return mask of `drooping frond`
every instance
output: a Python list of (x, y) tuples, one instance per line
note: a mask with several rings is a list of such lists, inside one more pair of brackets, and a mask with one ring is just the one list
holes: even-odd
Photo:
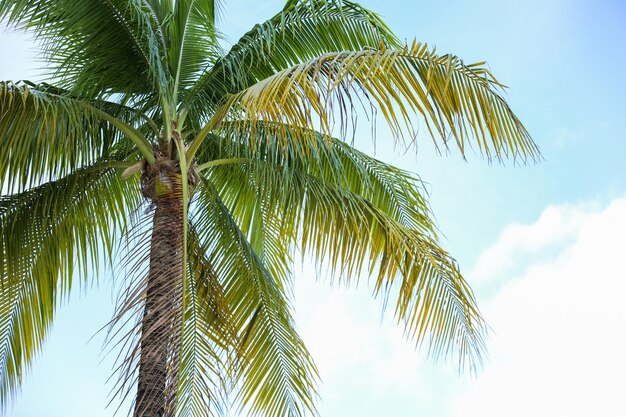
[(317, 378), (317, 371), (307, 350), (294, 328), (286, 295), (279, 284), (254, 251), (209, 181), (203, 181), (198, 191), (195, 213), (191, 216), (200, 241), (208, 248), (208, 259), (225, 290), (225, 294), (234, 327), (240, 341), (237, 352), (241, 355), (244, 363), (236, 386), (237, 390), (236, 400), (250, 414), (272, 417), (293, 416), (302, 416), (314, 411), (315, 386)]
[[(219, 189), (224, 203), (231, 211), (232, 215), (249, 243), (253, 251), (282, 290), (288, 294), (292, 293), (292, 271), (293, 257), (292, 253), (294, 245), (292, 225), (273, 215), (273, 211), (265, 206), (272, 203), (267, 201), (254, 177), (234, 166), (211, 173), (210, 178)], [(232, 186), (238, 187), (236, 192), (232, 192)], [(216, 177), (216, 173), (223, 174), (221, 178)]]
[(4, 406), (19, 386), (23, 376), (33, 358), (40, 348), (47, 330), (53, 318), (56, 305), (68, 292), (74, 284), (74, 278), (86, 279), (92, 271), (97, 274), (98, 266), (105, 259), (112, 262), (111, 254), (115, 240), (116, 232), (125, 225), (125, 207), (132, 207), (136, 201), (137, 189), (129, 182), (122, 182), (115, 170), (95, 166), (78, 170), (68, 176), (21, 193), (0, 197), (0, 274), (2, 295), (0, 299), (0, 403)]
[[(376, 207), (407, 227), (428, 234), (435, 235), (435, 229), (425, 196), (426, 192), (421, 182), (414, 175), (384, 163), (353, 148), (344, 142), (314, 131), (298, 132), (288, 126), (270, 123), (254, 123), (238, 122), (248, 126), (244, 135), (242, 126), (233, 127), (225, 125), (219, 136), (211, 137), (197, 156), (201, 168), (203, 161), (225, 161), (221, 166), (208, 166), (204, 172), (219, 189), (225, 203), (230, 209), (255, 251), (285, 288), (290, 288), (292, 254), (294, 239), (293, 223), (297, 222), (297, 209), (288, 220), (284, 215), (276, 216), (277, 196), (273, 193), (265, 193), (262, 180), (249, 170), (261, 166), (255, 162), (266, 162), (284, 170), (286, 175), (293, 171), (317, 177), (339, 189), (356, 194), (369, 201)], [(288, 187), (278, 198), (282, 200), (288, 199), (291, 191)], [(253, 165), (244, 163), (250, 160)], [(290, 210), (286, 205), (284, 211)]]
[[(359, 195), (408, 227), (428, 233), (435, 233), (435, 227), (430, 217), (430, 212), (426, 198), (427, 192), (421, 180), (414, 174), (385, 163), (354, 148), (342, 140), (312, 130), (293, 127), (279, 123), (238, 121), (224, 124), (216, 132), (218, 139), (207, 146), (218, 147), (222, 153), (219, 157), (215, 155), (211, 159), (228, 158), (242, 158), (265, 161), (288, 170), (293, 170), (320, 178), (338, 188)], [(201, 165), (202, 155), (198, 155)]]
[(342, 0), (301, 0), (287, 5), (285, 9), (264, 23), (258, 24), (248, 32), (211, 68), (204, 73), (185, 98), (185, 107), (191, 107), (194, 112), (200, 115), (205, 115), (229, 93), (236, 93), (270, 76), (279, 71), (326, 53), (360, 49), (366, 47), (376, 47), (381, 42), (394, 47), (400, 46), (395, 36), (378, 15), (353, 2)]
[(87, 95), (98, 95), (104, 93), (120, 93), (151, 94), (163, 92), (168, 83), (167, 69), (162, 65), (165, 49), (159, 24), (141, 1), (115, 0), (88, 0), (84, 1), (64, 0), (55, 1), (41, 0), (0, 0), (0, 20), (7, 18), (9, 23), (33, 32), (41, 42), (45, 57), (52, 69), (52, 74), (56, 83)]
[[(110, 393), (110, 403), (118, 402), (118, 409), (137, 386), (138, 357), (140, 352), (142, 311), (144, 304), (149, 266), (151, 239), (151, 225), (155, 207), (141, 204), (130, 215), (121, 240), (120, 250), (117, 256), (119, 260), (115, 266), (114, 274), (115, 284), (119, 292), (112, 319), (108, 324), (108, 329), (106, 337), (105, 348), (107, 354), (116, 353), (115, 362), (113, 373), (116, 377)], [(136, 398), (131, 403), (135, 404)]]
[[(154, 208), (148, 208), (133, 219), (132, 226), (125, 234), (125, 244), (117, 275), (124, 279), (119, 284), (121, 291), (107, 337), (108, 351), (117, 353), (115, 372), (116, 380), (111, 392), (111, 403), (118, 399), (120, 407), (125, 399), (132, 395), (140, 377), (142, 356), (150, 353), (142, 342), (142, 338), (154, 338), (162, 345), (172, 350), (172, 341), (180, 346), (177, 359), (168, 357), (169, 365), (177, 368), (175, 409), (178, 416), (225, 416), (229, 404), (227, 398), (233, 379), (232, 370), (236, 362), (232, 362), (229, 353), (236, 345), (236, 335), (230, 323), (230, 315), (223, 288), (208, 260), (205, 248), (199, 240), (193, 226), (189, 225), (187, 268), (187, 273), (182, 283), (182, 293), (180, 298), (182, 318), (179, 329), (174, 327), (157, 331), (145, 328), (147, 292), (168, 291), (168, 297), (159, 298), (161, 305), (152, 305), (151, 309), (159, 310), (159, 321), (171, 322), (175, 309), (167, 305), (169, 299), (179, 297), (161, 283), (149, 279), (157, 272), (151, 269), (151, 259), (158, 256), (154, 250), (154, 239), (161, 239), (151, 233), (156, 214)], [(158, 403), (166, 386), (158, 386), (164, 381), (151, 381), (150, 386), (142, 388), (152, 391)], [(154, 404), (155, 400), (135, 398), (132, 406), (137, 408), (137, 401)], [(153, 302), (157, 300), (153, 295)]]
[(8, 189), (16, 188), (20, 190), (38, 184), (42, 181), (62, 177), (81, 167), (89, 165), (99, 159), (108, 157), (115, 145), (125, 135), (133, 139), (141, 152), (152, 154), (151, 148), (143, 134), (131, 126), (141, 120), (141, 115), (119, 104), (98, 100), (86, 100), (78, 98), (66, 91), (57, 89), (46, 84), (36, 85), (26, 82), (0, 82), (0, 178)]
[[(459, 367), (474, 369), (481, 364), (484, 351), (485, 326), (470, 288), (462, 276), (455, 261), (433, 238), (405, 226), (374, 206), (368, 201), (355, 195), (334, 189), (317, 180), (308, 179), (302, 205), (302, 225), (299, 231), (302, 237), (302, 252), (312, 254), (321, 261), (328, 261), (339, 279), (356, 280), (364, 271), (373, 278), (372, 285), (376, 296), (393, 305), (398, 322), (404, 325), (407, 336), (420, 345), (426, 340), (429, 354), (436, 358), (440, 356), (458, 359)], [(305, 181), (297, 179), (294, 184)]]
[(237, 364), (230, 352), (237, 344), (235, 332), (232, 326), (224, 289), (207, 258), (207, 254), (193, 227), (189, 226), (188, 275), (183, 294), (184, 306), (183, 326), (181, 341), (181, 360), (179, 374), (178, 407), (180, 417), (217, 416), (226, 416), (229, 405), (228, 395), (231, 391), (234, 378), (234, 368)]
[[(234, 214), (249, 213), (256, 200), (262, 201), (263, 215), (260, 220), (250, 217), (252, 234), (264, 235), (263, 220), (271, 219), (282, 226), (282, 241), (299, 243), (302, 251), (330, 264), (336, 278), (350, 282), (358, 279), (363, 272), (371, 276), (374, 294), (383, 298), (385, 304), (394, 299), (396, 317), (405, 327), (408, 336), (420, 344), (427, 339), (429, 350), (434, 356), (458, 354), (460, 365), (474, 367), (480, 363), (483, 350), (484, 324), (476, 307), (472, 293), (461, 275), (455, 262), (433, 239), (432, 226), (419, 182), (406, 173), (374, 160), (358, 160), (366, 157), (336, 139), (329, 144), (320, 143), (320, 147), (336, 157), (320, 164), (318, 157), (309, 155), (305, 158), (271, 152), (245, 162), (235, 159), (233, 163), (210, 166), (204, 174), (223, 190), (224, 200)], [(255, 184), (254, 192), (248, 191), (246, 183)], [(336, 176), (342, 169), (345, 174)], [(241, 222), (247, 217), (240, 216)]]
[[(330, 133), (337, 123), (343, 136), (358, 106), (362, 105), (373, 112), (380, 111), (396, 137), (403, 137), (407, 131), (413, 140), (418, 131), (414, 121), (419, 114), (436, 144), (440, 138), (447, 148), (452, 138), (464, 156), (470, 139), (486, 157), (499, 159), (509, 156), (523, 160), (539, 158), (538, 149), (522, 124), (501, 96), (502, 87), (482, 63), (466, 65), (459, 59), (450, 55), (438, 56), (425, 45), (414, 43), (411, 47), (398, 50), (387, 49), (383, 46), (352, 52), (331, 53), (279, 72), (230, 97), (228, 101), (207, 126), (217, 126), (225, 118), (282, 122), (295, 127), (318, 128), (324, 133)], [(195, 150), (198, 144), (192, 144), (190, 149)]]

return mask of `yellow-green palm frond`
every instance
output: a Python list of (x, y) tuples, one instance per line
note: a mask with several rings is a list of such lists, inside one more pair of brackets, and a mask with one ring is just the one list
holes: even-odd
[[(290, 226), (276, 218), (269, 218), (264, 206), (265, 204), (254, 178), (241, 168), (241, 161), (247, 160), (240, 157), (233, 157), (231, 152), (221, 154), (229, 161), (233, 160), (237, 162), (216, 170), (211, 169), (207, 171), (207, 176), (217, 189), (225, 205), (229, 208), (234, 219), (256, 254), (283, 291), (289, 291), (291, 287), (291, 273), (292, 257), (290, 252), (292, 248), (291, 233), (283, 229)], [(235, 186), (237, 192), (232, 192)]]
[[(491, 74), (482, 63), (466, 65), (459, 59), (450, 55), (440, 56), (423, 44), (414, 43), (402, 49), (370, 48), (352, 52), (330, 53), (279, 72), (232, 96), (207, 126), (214, 128), (228, 118), (282, 122), (295, 127), (317, 127), (324, 133), (331, 133), (337, 123), (343, 134), (352, 120), (358, 106), (363, 105), (366, 111), (380, 111), (391, 128), (394, 137), (406, 139), (407, 131), (412, 142), (417, 134), (414, 117), (419, 114), (436, 144), (440, 138), (447, 148), (451, 139), (464, 156), (469, 140), (473, 139), (480, 152), (488, 158), (515, 157), (523, 160), (539, 158), (539, 152), (525, 128), (501, 96), (502, 86)], [(193, 152), (199, 146), (193, 143), (190, 148)]]
[(229, 93), (236, 93), (279, 71), (329, 52), (375, 47), (381, 42), (394, 47), (401, 45), (396, 37), (377, 14), (353, 2), (342, 0), (305, 0), (291, 2), (279, 13), (267, 21), (255, 26), (240, 39), (231, 49), (200, 77), (184, 99), (183, 107), (190, 107), (198, 114), (205, 115)]
[[(297, 220), (298, 210), (294, 211), (292, 217), (285, 219), (286, 213), (298, 203), (285, 204), (282, 216), (276, 216), (276, 195), (264, 193), (263, 179), (250, 170), (261, 169), (259, 175), (263, 175), (264, 166), (261, 162), (270, 164), (284, 171), (286, 176), (293, 171), (319, 178), (339, 189), (359, 195), (387, 214), (407, 227), (434, 236), (435, 228), (425, 196), (426, 192), (421, 182), (415, 175), (386, 164), (351, 147), (343, 141), (313, 131), (292, 133), (292, 127), (270, 123), (249, 124), (245, 135), (230, 135), (233, 131), (227, 125), (221, 133), (224, 137), (212, 136), (197, 156), (201, 169), (206, 165), (205, 174), (219, 190), (223, 200), (229, 208), (257, 254), (285, 289), (290, 289), (292, 257), (295, 240), (293, 225)], [(289, 199), (292, 190), (288, 187), (280, 199)], [(301, 139), (305, 134), (308, 139), (306, 144)], [(242, 133), (241, 127), (236, 127), (236, 132)], [(202, 164), (206, 160), (214, 162)], [(224, 161), (219, 165), (210, 165)]]
[(431, 237), (406, 227), (375, 207), (368, 201), (355, 195), (338, 190), (320, 181), (308, 179), (303, 203), (301, 232), (303, 252), (312, 254), (321, 261), (328, 261), (334, 273), (339, 279), (347, 282), (356, 281), (364, 271), (371, 277), (374, 295), (383, 299), (384, 305), (394, 304), (395, 316), (400, 324), (404, 325), (407, 336), (420, 346), (427, 340), (428, 353), (435, 357), (457, 358), (461, 369), (468, 367), (473, 370), (481, 365), (484, 348), (485, 324), (478, 310), (471, 290), (462, 276), (454, 259)]
[(222, 283), (234, 327), (240, 340), (236, 352), (242, 357), (243, 365), (236, 378), (235, 400), (244, 410), (252, 415), (275, 417), (288, 415), (301, 416), (314, 411), (314, 401), (316, 394), (317, 371), (309, 354), (294, 327), (286, 295), (279, 284), (255, 252), (220, 198), (216, 189), (205, 179), (199, 187), (195, 210), (191, 217), (201, 242), (208, 248), (208, 260)]
[(79, 98), (67, 91), (55, 88), (46, 84), (37, 85), (27, 82), (0, 82), (0, 177), (7, 188), (21, 190), (45, 180), (59, 178), (109, 155), (120, 140), (125, 136), (133, 139), (139, 150), (145, 155), (152, 156), (151, 146), (144, 135), (132, 126), (138, 122), (143, 122), (141, 114), (115, 103), (98, 100), (87, 100)]
[(0, 273), (2, 296), (0, 300), (0, 403), (3, 407), (18, 387), (33, 358), (39, 350), (54, 315), (56, 305), (68, 292), (74, 284), (76, 276), (84, 280), (93, 273), (97, 275), (98, 267), (105, 259), (112, 263), (112, 254), (116, 233), (125, 225), (125, 210), (137, 200), (137, 187), (130, 183), (121, 181), (118, 172), (111, 168), (102, 169), (101, 165), (80, 169), (65, 177), (20, 193), (0, 197)]
[[(427, 340), (432, 356), (458, 354), (460, 366), (474, 367), (480, 364), (483, 351), (484, 323), (475, 305), (475, 301), (454, 260), (434, 240), (434, 228), (420, 182), (409, 174), (364, 155), (335, 138), (331, 140), (318, 133), (320, 151), (314, 155), (283, 154), (280, 147), (272, 149), (272, 140), (260, 135), (255, 138), (264, 144), (257, 147), (264, 150), (248, 160), (241, 158), (230, 158), (234, 163), (209, 166), (205, 172), (208, 180), (216, 184), (226, 204), (244, 230), (257, 241), (297, 243), (302, 251), (330, 264), (336, 278), (348, 282), (356, 281), (364, 273), (370, 276), (375, 295), (383, 298), (385, 304), (391, 299), (395, 300), (395, 314), (413, 340), (419, 343)], [(278, 266), (289, 270), (290, 263), (277, 262)], [(294, 246), (278, 249), (293, 252)]]
[(304, 173), (321, 179), (332, 184), (339, 189), (354, 193), (366, 199), (380, 209), (408, 227), (427, 233), (435, 234), (435, 226), (430, 216), (425, 186), (416, 174), (391, 166), (354, 148), (342, 140), (309, 129), (297, 128), (284, 124), (260, 121), (256, 122), (238, 121), (224, 124), (216, 132), (218, 139), (207, 146), (219, 145), (222, 155), (211, 155), (211, 159), (226, 158), (241, 158), (268, 162), (285, 169)]
[(188, 278), (184, 284), (183, 297), (183, 314), (178, 395), (178, 415), (182, 417), (215, 416), (226, 416), (229, 404), (229, 398), (234, 380), (234, 370), (238, 362), (232, 352), (233, 348), (237, 346), (236, 332), (232, 325), (232, 320), (223, 286), (208, 259), (206, 250), (194, 229), (190, 224), (188, 238)]
[[(224, 203), (229, 210), (255, 254), (282, 291), (289, 293), (292, 288), (291, 276), (292, 257), (291, 253), (293, 244), (291, 231), (284, 229), (292, 227), (278, 218), (270, 216), (271, 212), (267, 210), (265, 201), (254, 178), (245, 172), (234, 167), (228, 167), (233, 169), (216, 170), (224, 175), (219, 179), (213, 175), (209, 177), (217, 187)], [(233, 194), (231, 187), (235, 182), (240, 188)], [(223, 176), (233, 176), (227, 179)]]
[(127, 93), (144, 94), (162, 91), (168, 84), (167, 68), (162, 65), (162, 59), (165, 55), (166, 48), (159, 24), (148, 10), (146, 2), (119, 0), (56, 1), (40, 0), (0, 0), (0, 20), (7, 19), (8, 23), (33, 32), (42, 44), (44, 55), (52, 71), (52, 76), (56, 83), (87, 95), (106, 93)]

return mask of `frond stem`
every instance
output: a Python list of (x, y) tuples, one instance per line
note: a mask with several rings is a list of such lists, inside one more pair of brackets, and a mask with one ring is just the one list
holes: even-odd
[(200, 172), (210, 167), (228, 164), (238, 164), (250, 162), (249, 158), (227, 158), (215, 160), (199, 165), (196, 169), (197, 172)]

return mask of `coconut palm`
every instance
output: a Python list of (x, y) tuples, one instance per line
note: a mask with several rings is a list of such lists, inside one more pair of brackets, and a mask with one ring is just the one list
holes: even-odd
[(74, 287), (86, 288), (92, 279), (113, 270), (124, 276), (124, 286), (109, 335), (120, 355), (115, 396), (134, 398), (131, 412), (137, 417), (226, 415), (231, 407), (254, 416), (299, 416), (315, 413), (317, 370), (292, 320), (293, 257), (310, 256), (332, 275), (331, 282), (352, 285), (365, 278), (383, 305), (390, 305), (411, 342), (425, 345), (429, 354), (457, 359), (461, 367), (479, 365), (483, 353), (485, 325), (469, 288), (453, 258), (439, 246), (424, 187), (417, 176), (370, 157), (350, 146), (358, 118), (386, 120), (396, 145), (408, 147), (423, 133), (441, 147), (455, 146), (463, 155), (470, 146), (489, 159), (535, 159), (539, 151), (502, 96), (503, 87), (482, 63), (467, 65), (453, 55), (440, 55), (423, 43), (402, 44), (378, 15), (348, 0), (291, 0), (271, 19), (255, 26), (226, 52), (220, 45), (217, 2), (210, 0), (0, 0), (0, 19), (35, 34), (42, 47), (50, 83), (0, 82), (0, 176), (3, 195), (0, 199), (0, 403), (7, 405), (42, 346), (59, 304)]

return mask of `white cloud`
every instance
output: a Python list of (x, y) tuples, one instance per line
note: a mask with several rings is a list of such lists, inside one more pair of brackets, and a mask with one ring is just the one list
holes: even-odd
[(496, 243), (482, 252), (478, 259), (474, 268), (468, 275), (473, 282), (481, 283), (503, 277), (505, 272), (529, 264), (536, 263), (537, 258), (552, 255), (554, 249), (558, 249), (576, 237), (587, 213), (592, 210), (592, 205), (579, 205), (575, 206), (561, 205), (547, 207), (536, 222), (530, 225), (520, 224), (512, 224), (505, 227)]
[(487, 250), (475, 269), (485, 271), (488, 258), (497, 263), (489, 273), (495, 276), (506, 267), (511, 267), (520, 249), (536, 255), (549, 245), (560, 244), (551, 259), (539, 258), (528, 263), (521, 276), (505, 285), (488, 304), (482, 303), (486, 317), (496, 333), (491, 344), (491, 360), (484, 372), (459, 395), (452, 404), (452, 414), (456, 417), (479, 416), (483, 417), (500, 416), (558, 415), (574, 417), (596, 415), (606, 417), (624, 415), (623, 399), (626, 388), (626, 305), (624, 298), (626, 291), (626, 198), (614, 199), (605, 209), (591, 210), (579, 207), (559, 206), (548, 208), (534, 225), (508, 227), (497, 244)]

